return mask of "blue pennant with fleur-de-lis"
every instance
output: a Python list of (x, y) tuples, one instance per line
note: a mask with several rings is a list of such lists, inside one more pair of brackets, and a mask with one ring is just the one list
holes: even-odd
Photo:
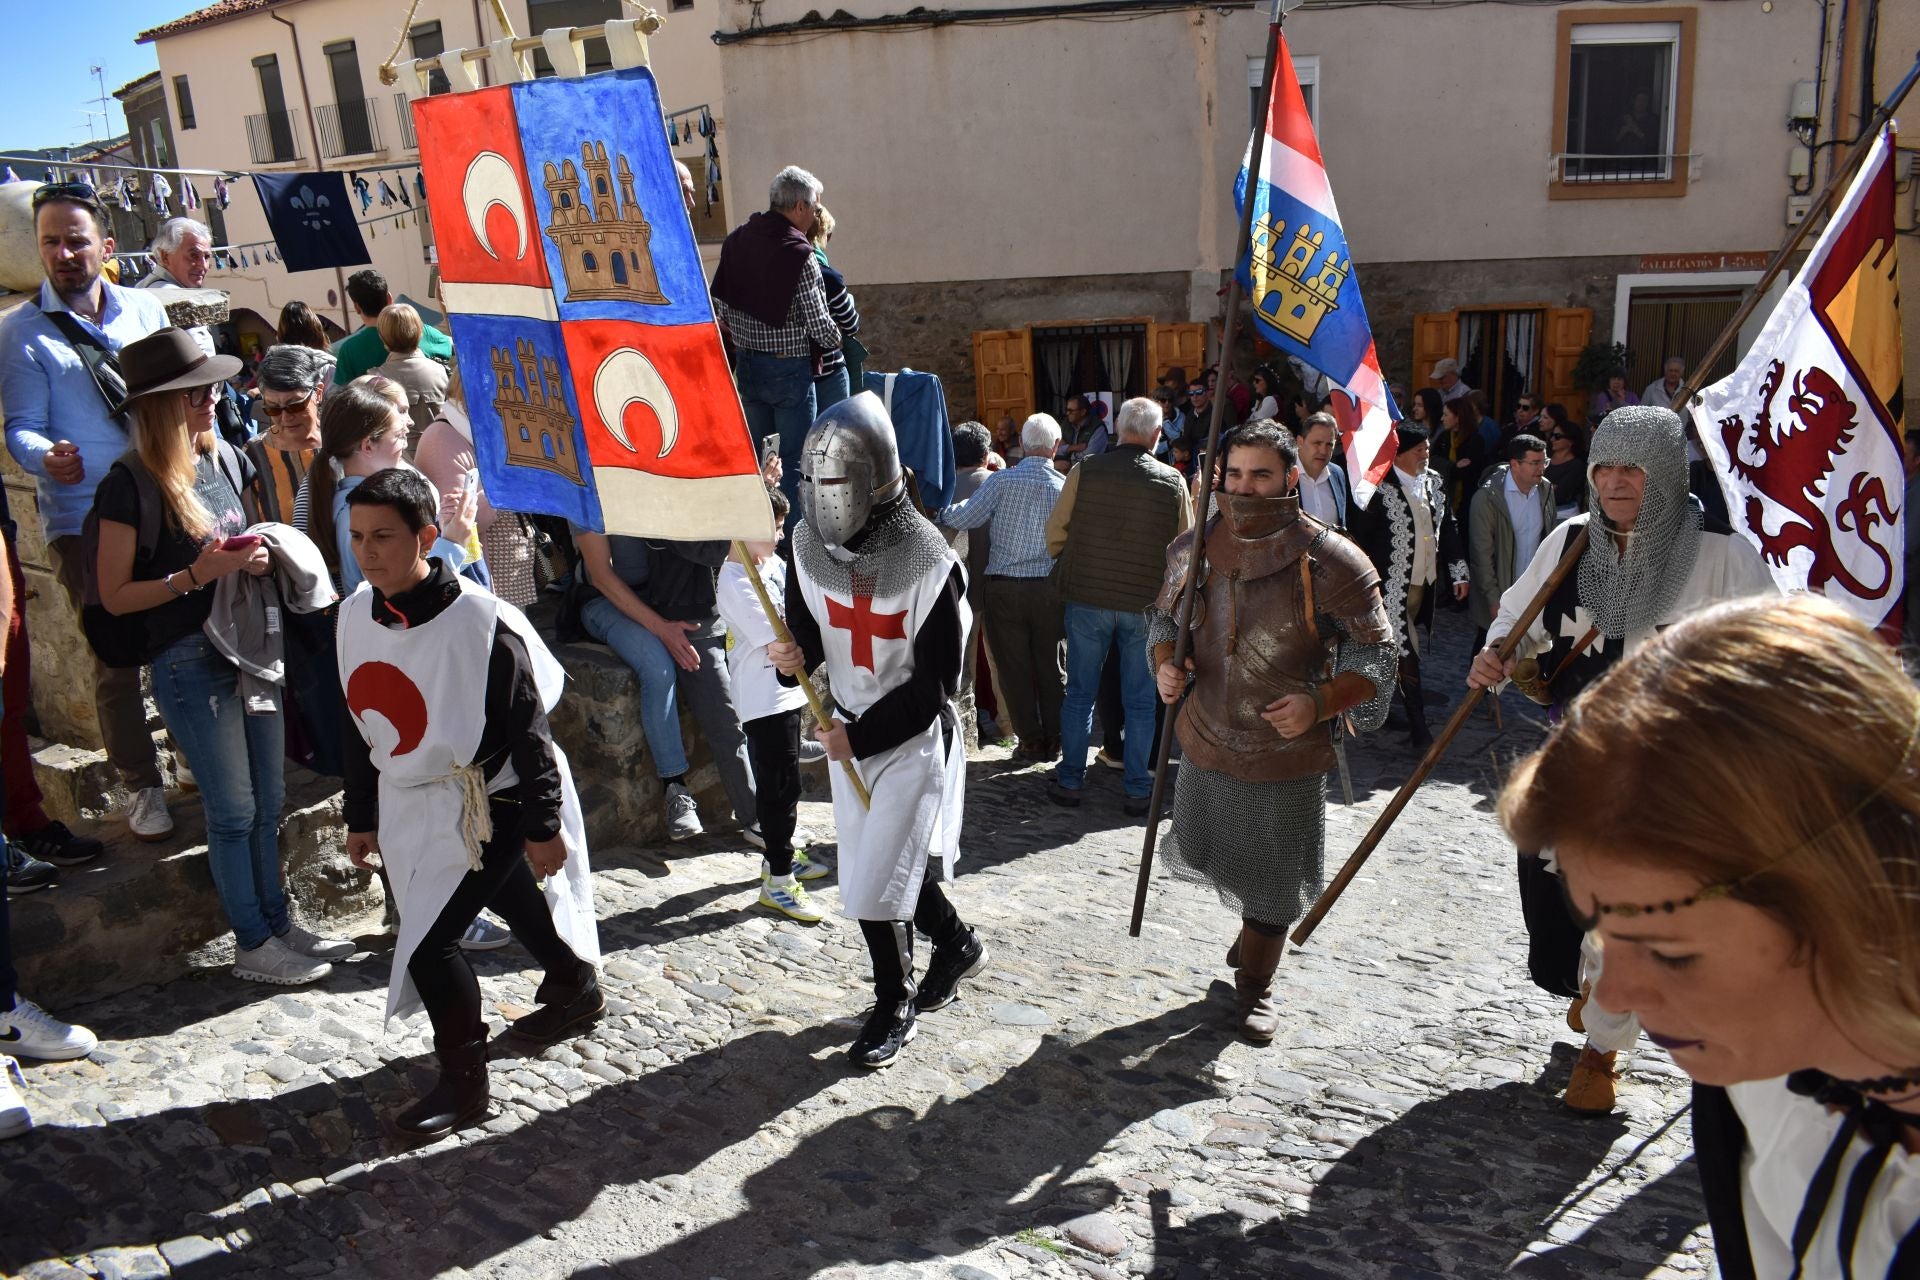
[(371, 258), (352, 210), (344, 174), (336, 171), (282, 174), (253, 174), (252, 179), (280, 254), (289, 272), (370, 264)]

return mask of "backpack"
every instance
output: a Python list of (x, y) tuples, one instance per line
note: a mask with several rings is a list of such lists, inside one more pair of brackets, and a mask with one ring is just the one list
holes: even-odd
[[(82, 577), (81, 627), (90, 647), (103, 665), (116, 668), (140, 667), (148, 664), (158, 653), (143, 619), (137, 616), (114, 615), (101, 603), (97, 573), (99, 540), (99, 516), (96, 504), (85, 517), (80, 538)], [(157, 552), (166, 503), (155, 478), (133, 449), (112, 464), (129, 472), (138, 495), (139, 521), (133, 567), (136, 578)], [(240, 458), (231, 445), (216, 435), (215, 461), (237, 495), (245, 495)]]

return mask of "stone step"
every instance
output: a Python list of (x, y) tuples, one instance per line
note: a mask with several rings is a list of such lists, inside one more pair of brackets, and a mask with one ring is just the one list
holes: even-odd
[[(168, 982), (199, 966), (231, 963), (232, 935), (209, 872), (202, 808), (198, 796), (169, 793), (176, 830), (170, 842), (147, 844), (132, 838), (123, 820), (66, 819), (77, 829), (107, 841), (105, 857), (90, 866), (63, 868), (56, 886), (10, 900), (12, 943), (22, 993), (48, 1007), (65, 1008), (141, 986)], [(355, 868), (345, 859), (340, 797), (331, 781), (289, 766), (287, 808), (281, 835), (282, 866), (297, 920), (318, 932), (341, 936), (376, 926), (384, 898), (376, 875)]]

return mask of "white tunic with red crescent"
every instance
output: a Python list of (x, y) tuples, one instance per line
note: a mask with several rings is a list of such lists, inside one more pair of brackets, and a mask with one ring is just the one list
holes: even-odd
[[(400, 919), (386, 1017), (407, 1017), (423, 1007), (406, 968), (410, 957), (469, 869), (469, 851), (462, 832), (469, 792), (468, 778), (484, 730), (484, 699), (496, 622), (508, 625), (525, 644), (544, 705), (551, 711), (563, 691), (564, 671), (520, 611), (463, 577), (461, 597), (424, 625), (404, 630), (388, 629), (371, 619), (372, 591), (364, 586), (342, 603), (337, 646), (342, 684), (359, 710), (353, 716), (379, 772), (379, 843)], [(565, 755), (553, 744), (563, 786), (562, 835), (569, 858), (560, 872), (546, 879), (544, 890), (558, 933), (581, 958), (597, 962), (599, 953), (582, 813)], [(489, 795), (513, 787), (519, 780), (509, 761), (485, 786)]]
[[(945, 715), (905, 743), (854, 763), (871, 794), (871, 809), (865, 808), (838, 765), (830, 771), (838, 845), (838, 871), (843, 915), (859, 920), (910, 920), (930, 863), (940, 879), (952, 879), (957, 858), (965, 777), (965, 750)], [(798, 557), (792, 568), (809, 609), (818, 622), (834, 701), (855, 718), (915, 673), (913, 639), (942, 595), (956, 562), (950, 553), (904, 592), (890, 597), (848, 596), (827, 591), (808, 575)], [(959, 603), (961, 636), (970, 628), (971, 615), (963, 597)]]

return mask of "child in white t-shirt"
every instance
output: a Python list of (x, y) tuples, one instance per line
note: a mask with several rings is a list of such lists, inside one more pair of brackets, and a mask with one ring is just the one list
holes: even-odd
[[(823, 914), (813, 905), (801, 881), (823, 878), (831, 869), (793, 848), (799, 795), (802, 721), (808, 704), (802, 688), (782, 685), (766, 651), (776, 635), (738, 554), (738, 545), (718, 576), (717, 607), (730, 632), (728, 656), (733, 699), (739, 715), (755, 783), (756, 812), (765, 847), (759, 903), (804, 923), (818, 923)], [(777, 609), (784, 600), (787, 566), (776, 553), (777, 541), (744, 542)], [(770, 491), (777, 537), (790, 505), (778, 490)]]

